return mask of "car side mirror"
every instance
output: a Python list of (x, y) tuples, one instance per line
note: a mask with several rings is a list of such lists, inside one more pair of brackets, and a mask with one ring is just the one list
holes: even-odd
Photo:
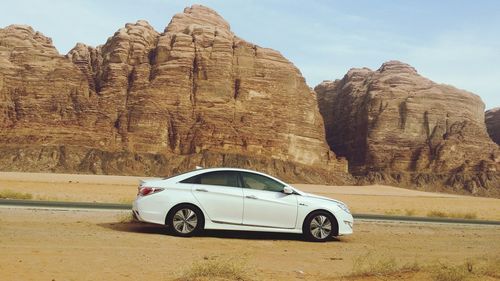
[(294, 191), (291, 187), (287, 186), (284, 186), (283, 191), (283, 193), (289, 195), (294, 193)]

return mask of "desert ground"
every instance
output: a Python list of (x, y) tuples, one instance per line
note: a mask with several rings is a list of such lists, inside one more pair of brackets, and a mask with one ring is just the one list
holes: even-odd
[[(364, 280), (500, 280), (500, 226), (457, 225), (426, 223), (355, 221), (355, 234), (326, 243), (314, 243), (303, 241), (300, 235), (212, 231), (193, 238), (180, 238), (169, 235), (163, 226), (132, 222), (128, 211), (31, 209), (8, 207), (1, 207), (0, 212), (0, 280)], [(452, 216), (474, 213), (477, 219), (500, 220), (500, 200), (496, 199), (423, 192), (386, 186), (331, 186), (292, 184), (302, 190), (343, 200), (357, 213), (416, 215), (426, 216), (434, 210)], [(140, 177), (134, 177), (0, 172), (0, 194), (10, 191), (29, 194), (33, 200), (49, 200), (128, 203), (135, 197)]]
[[(33, 209), (0, 208), (0, 275), (3, 280), (187, 280), (194, 264), (213, 263), (222, 263), (230, 267), (236, 267), (236, 274), (243, 275), (242, 280), (341, 280), (343, 275), (345, 280), (379, 280), (380, 275), (371, 275), (366, 272), (383, 270), (388, 267), (396, 272), (385, 276), (383, 280), (406, 278), (412, 280), (426, 280), (434, 275), (429, 270), (458, 266), (469, 263), (476, 271), (481, 270), (487, 273), (471, 280), (498, 280), (500, 273), (492, 268), (500, 258), (500, 228), (491, 226), (358, 222), (355, 227), (356, 234), (327, 243), (314, 243), (302, 241), (299, 235), (210, 231), (199, 237), (183, 238), (171, 236), (160, 226), (123, 221), (125, 213), (113, 211), (61, 211)], [(364, 267), (367, 271), (357, 272)]]
[[(354, 213), (403, 215), (422, 216), (427, 216), (432, 213), (439, 212), (444, 216), (461, 217), (468, 215), (478, 219), (500, 220), (500, 199), (465, 196), (419, 191), (380, 185), (364, 186), (333, 186), (302, 184), (291, 184), (304, 191), (326, 196), (344, 201)], [(59, 174), (0, 172), (0, 192), (11, 191), (30, 194), (36, 200), (78, 201), (91, 202), (130, 203), (135, 198), (139, 181), (145, 177), (89, 175)]]

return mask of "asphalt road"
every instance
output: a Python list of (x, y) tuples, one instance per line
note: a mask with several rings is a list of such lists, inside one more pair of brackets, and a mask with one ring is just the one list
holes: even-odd
[[(11, 207), (34, 208), (57, 209), (80, 209), (115, 210), (131, 210), (132, 205), (128, 204), (100, 203), (84, 202), (71, 202), (49, 201), (27, 200), (0, 199), (0, 207)], [(463, 219), (447, 218), (421, 217), (384, 215), (368, 214), (353, 214), (353, 217), (357, 220), (382, 221), (420, 222), (425, 223), (437, 223), (460, 224), (489, 225), (493, 225), (500, 226), (500, 221)]]

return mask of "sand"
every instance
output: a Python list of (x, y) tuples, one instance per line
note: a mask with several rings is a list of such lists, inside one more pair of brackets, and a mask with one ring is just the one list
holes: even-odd
[(498, 226), (456, 226), (432, 224), (386, 223), (356, 223), (355, 234), (336, 241), (325, 243), (314, 243), (302, 241), (299, 235), (212, 231), (200, 237), (181, 238), (168, 235), (162, 226), (134, 223), (119, 223), (122, 213), (114, 211), (66, 211), (32, 210), (0, 208), (0, 275), (3, 280), (170, 280), (178, 276), (194, 262), (217, 258), (223, 258), (240, 261), (261, 280), (289, 280), (304, 278), (315, 280), (347, 274), (352, 271), (354, 262), (367, 255), (379, 259), (395, 257), (399, 263), (415, 263), (426, 265), (441, 262), (452, 264), (473, 260), (498, 258), (500, 253), (500, 234)]
[[(196, 262), (205, 262), (209, 260), (229, 260), (242, 264), (253, 280), (343, 280), (342, 275), (349, 275), (358, 268), (361, 260), (367, 259), (369, 264), (394, 260), (399, 265), (416, 263), (422, 267), (459, 265), (468, 262), (480, 263), (500, 260), (500, 227), (496, 226), (368, 222), (356, 221), (354, 234), (329, 243), (314, 243), (302, 241), (301, 235), (240, 232), (209, 231), (198, 237), (181, 238), (168, 235), (163, 226), (139, 223), (121, 222), (128, 212), (120, 211), (73, 210), (69, 211), (36, 209), (8, 208), (4, 207), (0, 209), (0, 280), (173, 280), (180, 276)], [(500, 200), (496, 199), (423, 192), (386, 186), (329, 186), (294, 184), (302, 190), (339, 199), (347, 203), (353, 211), (361, 213), (406, 213), (411, 211), (413, 215), (423, 215), (432, 210), (454, 213), (472, 212), (485, 219), (500, 219)], [(0, 173), (0, 192), (7, 189), (34, 194), (34, 199), (100, 202), (130, 202), (135, 196), (140, 177), (21, 173)], [(432, 274), (424, 271), (389, 277), (364, 277), (346, 280), (390, 280), (397, 279), (430, 280)], [(499, 280), (494, 277), (480, 276), (470, 280)]]
[[(354, 213), (383, 214), (426, 216), (433, 211), (439, 211), (451, 215), (473, 214), (479, 219), (500, 220), (500, 199), (466, 196), (438, 193), (425, 192), (381, 185), (363, 186), (334, 186), (299, 184), (292, 185), (304, 191), (326, 196), (344, 201)], [(45, 200), (123, 203), (129, 203), (135, 198), (139, 181), (145, 177), (89, 175), (1, 172), (0, 173), (0, 191), (9, 190), (32, 194), (34, 199)]]

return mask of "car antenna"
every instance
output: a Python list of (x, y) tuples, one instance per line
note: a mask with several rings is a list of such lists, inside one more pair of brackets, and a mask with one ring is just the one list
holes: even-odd
[(201, 166), (196, 166), (196, 170), (199, 170), (204, 168)]

